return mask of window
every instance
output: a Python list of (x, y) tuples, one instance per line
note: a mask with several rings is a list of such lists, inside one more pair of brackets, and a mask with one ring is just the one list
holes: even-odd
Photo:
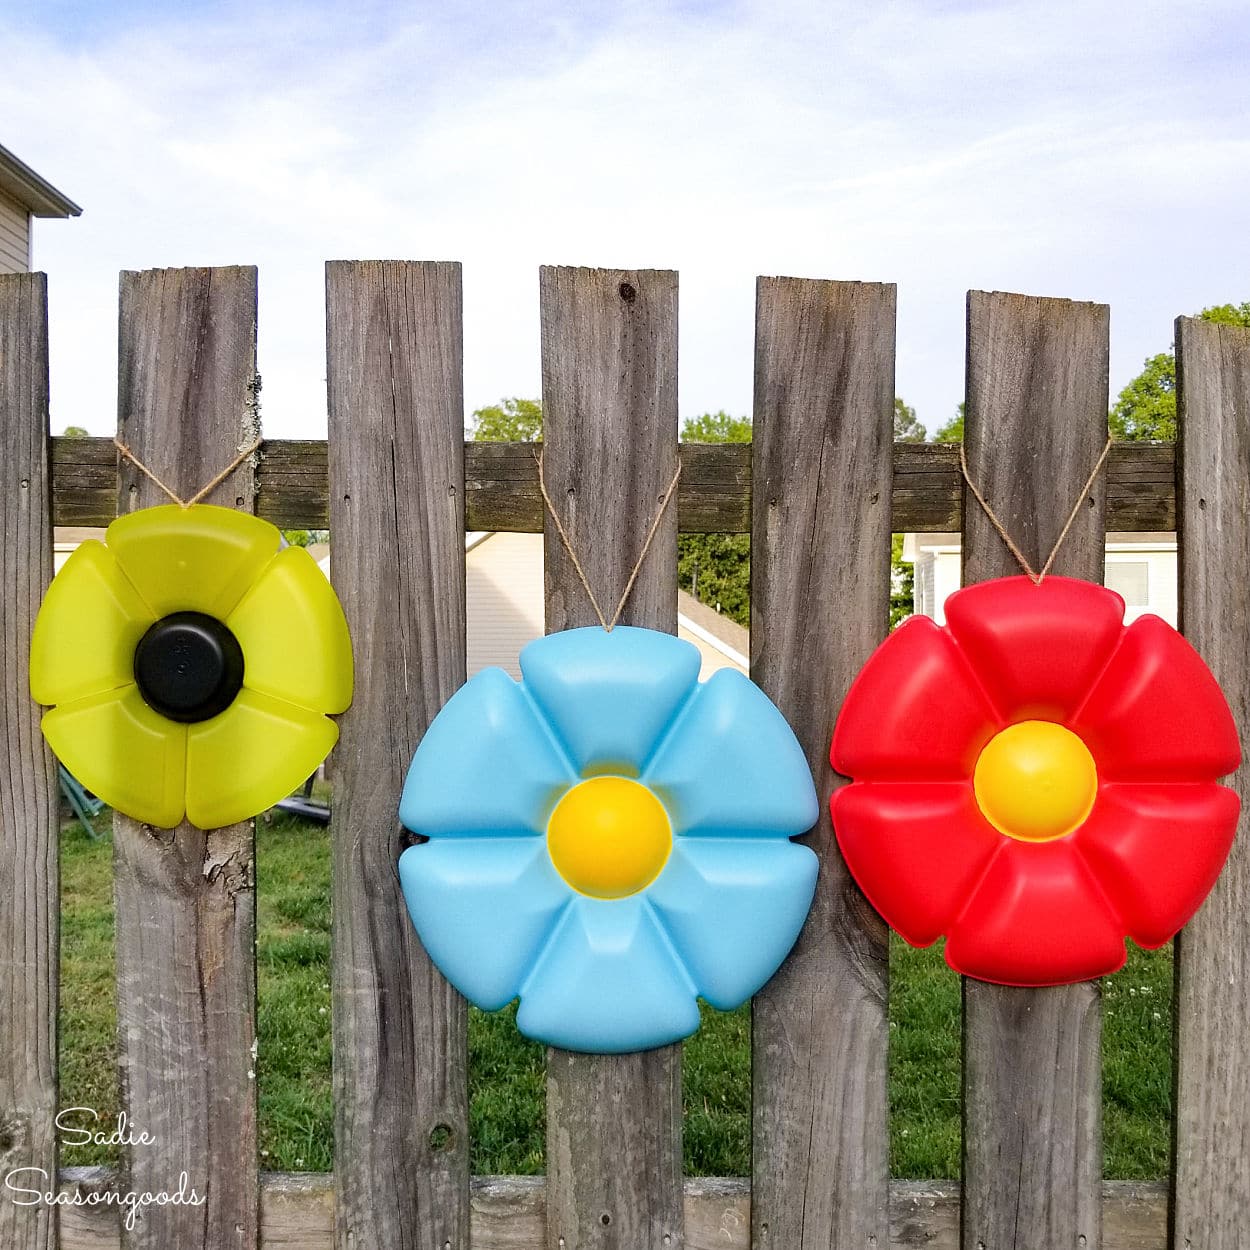
[(1106, 562), (1104, 584), (1121, 595), (1128, 607), (1146, 607), (1149, 602), (1149, 563), (1145, 560), (1116, 560)]

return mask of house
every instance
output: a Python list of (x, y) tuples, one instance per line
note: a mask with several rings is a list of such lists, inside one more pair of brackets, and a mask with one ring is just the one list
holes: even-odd
[[(544, 635), (544, 547), (542, 534), (502, 532), (472, 532), (466, 535), (467, 673), (470, 677), (487, 667), (497, 666), (520, 680), (518, 656), (524, 645)], [(701, 654), (701, 680), (721, 668), (734, 668), (747, 676), (749, 665), (749, 635), (746, 629), (680, 590), (678, 594), (678, 636), (693, 644)], [(309, 548), (328, 575), (330, 562), (322, 547)]]
[(82, 209), (5, 148), (0, 145), (0, 273), (26, 273), (32, 268), (32, 218), (66, 218), (80, 215)]
[[(1147, 613), (1157, 615), (1175, 627), (1177, 623), (1177, 544), (1175, 533), (1107, 533), (1103, 584), (1120, 594), (1126, 603), (1125, 622), (1130, 622)], [(942, 625), (945, 620), (943, 606), (947, 597), (960, 587), (961, 561), (960, 535), (955, 533), (909, 533), (904, 536), (902, 559), (914, 564), (913, 610), (916, 614), (929, 616)]]
[[(544, 576), (543, 535), (525, 533), (483, 532), (466, 535), (466, 572), (468, 671), (470, 676), (488, 666), (499, 666), (516, 678), (521, 677), (516, 658), (524, 645), (544, 634)], [(702, 657), (701, 679), (720, 668), (733, 667), (746, 675), (749, 665), (748, 631), (680, 590), (678, 596), (678, 636), (696, 645)]]

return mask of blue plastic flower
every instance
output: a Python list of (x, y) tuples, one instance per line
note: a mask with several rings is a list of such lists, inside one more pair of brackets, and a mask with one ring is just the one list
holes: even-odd
[(665, 633), (620, 627), (571, 630), (536, 640), (522, 651), (520, 684), (498, 669), (483, 670), (456, 693), (432, 724), (412, 761), (399, 809), (404, 827), (429, 839), (404, 851), (398, 869), (408, 908), (426, 950), (451, 983), (477, 1006), (494, 1011), (519, 996), (518, 1027), (530, 1037), (574, 1051), (619, 1052), (655, 1047), (691, 1034), (699, 1025), (698, 997), (723, 1010), (748, 1000), (774, 973), (798, 936), (814, 892), (818, 861), (812, 851), (788, 840), (816, 823), (818, 804), (808, 764), (788, 724), (760, 689), (736, 671), (723, 670), (700, 684), (697, 648)]

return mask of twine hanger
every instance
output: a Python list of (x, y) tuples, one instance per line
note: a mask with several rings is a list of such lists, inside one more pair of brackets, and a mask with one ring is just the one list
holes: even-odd
[(640, 555), (632, 570), (623, 593), (610, 621), (606, 618), (592, 589), (563, 524), (555, 509), (547, 489), (544, 473), (542, 452), (534, 449), (533, 453), (538, 469), (540, 489), (548, 512), (556, 527), (558, 534), (601, 625), (608, 634), (617, 625), (644, 563), (656, 533), (681, 476), (681, 464), (679, 459), (676, 471), (661, 500), (644, 542)]
[(1077, 517), (1086, 496), (1104, 465), (1112, 446), (1112, 438), (1109, 436), (1099, 457), (1085, 484), (1082, 488), (1064, 525), (1040, 572), (1035, 571), (1025, 556), (1013, 540), (972, 479), (968, 469), (964, 442), (960, 440), (959, 449), (961, 470), (965, 481), (999, 535), (1026, 574), (1034, 584), (1039, 586), (1050, 571), (1061, 547)]
[(230, 464), (186, 501), (176, 493), (136, 456), (124, 442), (114, 436), (113, 442), (119, 453), (166, 494), (175, 503), (183, 510), (187, 510), (204, 498), (229, 477), (264, 441), (263, 437), (258, 436), (232, 460)]

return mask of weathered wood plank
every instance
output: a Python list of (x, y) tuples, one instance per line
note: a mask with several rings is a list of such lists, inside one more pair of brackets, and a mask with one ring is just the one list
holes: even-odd
[[(0, 497), (0, 1178), (13, 1177), (18, 1182), (56, 1174), (56, 1156), (58, 928), (58, 796), (53, 759), (39, 732), (40, 710), (30, 699), (28, 665), (31, 629), (52, 573), (48, 432), (48, 358), (46, 276), (42, 274), (0, 275), (0, 464), (4, 472)], [(46, 1207), (14, 1205), (7, 1193), (0, 1200), (0, 1245), (18, 1250), (50, 1250), (56, 1243), (55, 1221)]]
[[(1101, 1163), (1100, 1003), (1098, 982), (1044, 989), (1017, 989), (964, 980), (964, 1137), (963, 1250), (1051, 1250), (1058, 1246), (1098, 1248)], [(1042, 567), (1107, 439), (1108, 310), (1105, 306), (997, 293), (971, 292), (968, 303), (968, 364), (965, 436), (970, 474), (1034, 568)], [(1053, 573), (1102, 582), (1105, 478), (1099, 477), (1055, 562)], [(963, 519), (964, 584), (1022, 572), (970, 492)]]
[[(262, 1174), (262, 1250), (334, 1250), (334, 1178), (327, 1174)], [(541, 1177), (473, 1177), (471, 1193), (471, 1235), (473, 1250), (547, 1250), (545, 1182)], [(889, 1189), (889, 1239), (883, 1250), (958, 1250), (960, 1185), (949, 1181), (891, 1181)], [(687, 1178), (683, 1198), (687, 1250), (749, 1250), (750, 1183), (741, 1178)], [(1165, 1250), (1168, 1189), (1162, 1182), (1104, 1182), (1101, 1195), (1105, 1250)], [(65, 1206), (61, 1212), (63, 1250), (120, 1250), (119, 1219), (116, 1206)], [(61, 1192), (84, 1202), (89, 1194), (103, 1195), (113, 1186), (107, 1169), (69, 1169), (61, 1173)]]
[[(151, 1206), (140, 1215), (126, 1241), (135, 1250), (254, 1247), (258, 1228), (256, 1168), (254, 830), (251, 822), (205, 832), (185, 822), (175, 830), (159, 830), (115, 813), (114, 840), (119, 1050), (122, 1104), (133, 1125), (155, 1138), (154, 1146), (132, 1146), (125, 1155), (129, 1186), (139, 1192), (175, 1191), (182, 1172), (204, 1204)], [(189, 495), (217, 474), (257, 432), (254, 398), (257, 281), (254, 267), (131, 271), (120, 277), (119, 437), (174, 490)], [(118, 469), (118, 510), (125, 511), (170, 502), (158, 488), (129, 463)], [(253, 473), (246, 463), (204, 501), (251, 512), (254, 499)]]
[[(1250, 1136), (1250, 951), (1250, 846), (1247, 841), (1250, 771), (1244, 763), (1229, 783), (1242, 797), (1241, 821), (1227, 866), (1200, 912), (1178, 937), (1176, 952), (1174, 1225), (1171, 1241), (1176, 1250), (1230, 1250), (1250, 1244)], [(1241, 732), (1243, 760), (1250, 749), (1250, 467), (1250, 330), (1181, 317), (1177, 323), (1179, 427), (1178, 498), (1180, 525), (1180, 616), (1182, 629), (1219, 679)]]
[(835, 779), (827, 759), (832, 727), (852, 679), (888, 630), (892, 418), (894, 396), (895, 286), (764, 278), (757, 287), (752, 571), (751, 674), (786, 716), (808, 756), (820, 798), (820, 816), (809, 843), (822, 859), (816, 897), (801, 938), (782, 969), (753, 1001), (753, 1237), (758, 1250), (885, 1244), (888, 1155), (886, 1065), (888, 949), (886, 927), (856, 889), (837, 851), (827, 801)]
[[(531, 445), (523, 443), (469, 443), (465, 445), (466, 529), (539, 533), (543, 525), (543, 510)], [(676, 500), (680, 532), (749, 532), (751, 508), (751, 450), (748, 444), (683, 444), (680, 449), (683, 472)], [(892, 531), (897, 532), (959, 532), (962, 518), (962, 488), (955, 445), (898, 443), (893, 449)], [(257, 514), (284, 528), (327, 528), (329, 521), (325, 442), (266, 441), (257, 472)], [(1125, 443), (1115, 445), (1108, 463), (1107, 527), (1113, 531), (1171, 531), (1175, 526), (1173, 445)], [(105, 525), (116, 513), (115, 455), (110, 439), (55, 438), (52, 468), (54, 522), (59, 525)]]
[[(545, 472), (548, 489), (605, 615), (611, 616), (640, 554), (657, 507), (677, 467), (677, 279), (675, 273), (543, 267), (540, 278)], [(627, 1055), (588, 1055), (548, 1050), (547, 1151), (549, 1190), (547, 1233), (549, 1250), (640, 1250), (641, 1246), (679, 1250), (683, 1244), (681, 1198), (681, 1049), (671, 1046)], [(676, 625), (676, 514), (670, 509), (664, 516), (624, 612), (621, 623), (674, 632)], [(550, 632), (597, 623), (592, 607), (551, 522), (545, 529), (546, 629)]]
[(337, 1244), (343, 1250), (468, 1250), (467, 1007), (426, 957), (407, 914), (395, 870), (401, 847), (397, 808), (410, 757), (431, 721), (466, 677), (462, 408), (461, 269), (457, 263), (331, 262), (327, 269), (331, 524), (335, 537), (334, 578), (355, 643), (356, 697), (340, 721), (341, 739), (334, 758), (338, 797), (332, 815), (334, 1093), (339, 1194)]

